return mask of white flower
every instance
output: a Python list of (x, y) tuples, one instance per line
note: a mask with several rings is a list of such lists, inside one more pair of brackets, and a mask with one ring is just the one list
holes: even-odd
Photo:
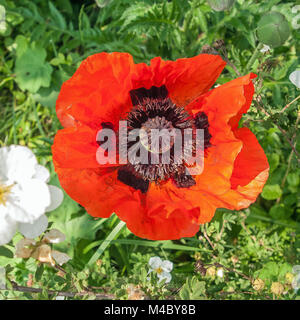
[(150, 258), (148, 263), (150, 267), (148, 274), (152, 272), (156, 272), (157, 276), (159, 280), (158, 283), (163, 280), (165, 280), (165, 283), (169, 283), (171, 280), (172, 279), (171, 272), (173, 268), (173, 264), (171, 261), (167, 260), (162, 261), (160, 257), (155, 256)]
[(294, 71), (290, 74), (289, 79), (297, 88), (300, 88), (300, 70), (295, 70), (297, 71)]
[(48, 222), (45, 212), (52, 211), (60, 205), (63, 199), (63, 192), (58, 188), (47, 184), (50, 177), (49, 171), (44, 167), (38, 164), (36, 157), (29, 148), (15, 145), (0, 148), (0, 245), (8, 243), (13, 237), (18, 229), (25, 237), (33, 239), (46, 230)]
[(269, 46), (264, 44), (262, 49), (259, 51), (263, 53), (270, 51), (271, 49)]
[(65, 296), (61, 296), (60, 295), (56, 296), (55, 300), (65, 300)]
[(219, 278), (223, 278), (224, 274), (224, 272), (222, 268), (218, 268), (217, 271), (217, 273), (216, 273)]

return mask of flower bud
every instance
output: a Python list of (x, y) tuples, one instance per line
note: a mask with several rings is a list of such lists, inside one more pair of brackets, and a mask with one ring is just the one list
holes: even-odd
[(276, 12), (271, 12), (266, 14), (262, 17), (258, 23), (257, 34), (259, 41), (266, 45), (270, 46), (272, 48), (278, 47), (282, 45), (288, 38), (290, 34), (290, 30), (288, 22), (284, 15), (280, 13)]
[(216, 274), (216, 267), (214, 266), (209, 267), (206, 271), (206, 275), (210, 277), (214, 277)]
[(263, 280), (259, 278), (256, 279), (252, 282), (252, 286), (254, 290), (259, 291), (260, 291), (264, 288), (265, 284)]
[(208, 3), (213, 10), (218, 11), (223, 11), (231, 9), (235, 1), (236, 0), (207, 0)]
[(279, 282), (273, 282), (271, 286), (271, 292), (278, 296), (282, 294), (284, 290), (284, 286)]

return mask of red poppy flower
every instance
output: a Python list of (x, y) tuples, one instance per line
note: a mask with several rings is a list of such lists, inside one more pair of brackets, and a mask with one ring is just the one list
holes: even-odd
[[(219, 207), (237, 210), (247, 207), (256, 200), (268, 177), (269, 167), (265, 154), (253, 133), (247, 128), (239, 128), (238, 124), (243, 114), (249, 109), (254, 91), (252, 80), (256, 75), (250, 74), (236, 79), (214, 89), (210, 89), (226, 64), (218, 55), (202, 54), (192, 58), (185, 58), (174, 61), (163, 61), (160, 57), (152, 59), (149, 65), (142, 63), (136, 64), (128, 53), (99, 53), (85, 59), (73, 76), (63, 84), (57, 102), (56, 109), (59, 120), (65, 128), (57, 132), (52, 149), (55, 168), (62, 186), (69, 195), (86, 209), (89, 214), (95, 217), (108, 217), (114, 212), (126, 223), (128, 228), (139, 237), (156, 240), (176, 239), (193, 236), (199, 229), (199, 225), (210, 221)], [(110, 164), (100, 165), (95, 157), (100, 144), (96, 140), (97, 132), (103, 128), (111, 128), (116, 130), (120, 120), (127, 120), (130, 128), (151, 127), (163, 128), (166, 124), (180, 128), (198, 128), (204, 130), (204, 141), (205, 153), (203, 173), (199, 175), (183, 175), (184, 165), (178, 166), (174, 163), (165, 166), (155, 165), (130, 165)]]

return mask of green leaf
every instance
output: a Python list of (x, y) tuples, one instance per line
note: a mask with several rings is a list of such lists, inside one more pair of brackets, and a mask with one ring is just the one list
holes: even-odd
[(22, 35), (18, 35), (15, 40), (16, 50), (17, 58), (21, 56), (21, 55), (25, 53), (28, 48), (28, 39)]
[(277, 220), (289, 218), (292, 215), (293, 211), (285, 207), (283, 203), (276, 205), (271, 208), (269, 212), (270, 216), (275, 219)]
[(287, 180), (289, 185), (293, 187), (297, 187), (298, 186), (300, 181), (299, 174), (295, 172), (293, 173), (289, 173), (287, 176)]
[(41, 264), (37, 267), (36, 273), (35, 271), (35, 279), (37, 282), (40, 281), (44, 271), (44, 266), (45, 265)]
[(41, 87), (49, 87), (51, 79), (52, 68), (49, 63), (45, 62), (46, 54), (46, 50), (43, 48), (29, 48), (19, 57), (17, 57), (15, 70), (16, 76), (16, 81), (20, 87), (23, 91), (27, 90), (33, 93), (37, 92)]
[(114, 238), (118, 235), (121, 230), (125, 225), (125, 222), (121, 221), (118, 224), (111, 232), (105, 240), (100, 246), (92, 257), (89, 261), (88, 264), (91, 265), (96, 262), (105, 250), (109, 245)]
[(53, 4), (49, 1), (49, 5), (50, 13), (52, 17), (58, 26), (62, 29), (66, 29), (66, 22), (63, 16), (62, 15)]
[(277, 184), (274, 185), (266, 185), (263, 190), (261, 195), (262, 195), (263, 198), (267, 200), (274, 200), (282, 196), (282, 191), (279, 185)]
[(185, 283), (179, 293), (180, 298), (183, 300), (202, 300), (206, 299), (205, 294), (205, 283), (204, 281), (200, 281), (194, 276), (191, 278), (187, 278)]
[(274, 172), (277, 167), (278, 167), (280, 160), (280, 156), (276, 153), (272, 153), (269, 157), (268, 155), (268, 160), (270, 167), (270, 173)]
[(44, 106), (49, 107), (55, 107), (55, 105), (59, 92), (59, 91), (53, 89), (52, 86), (49, 88), (40, 88), (40, 90), (36, 93), (33, 95), (33, 99), (38, 102)]
[(0, 246), (0, 256), (3, 256), (9, 258), (13, 258), (14, 256), (14, 255), (8, 248), (4, 246)]

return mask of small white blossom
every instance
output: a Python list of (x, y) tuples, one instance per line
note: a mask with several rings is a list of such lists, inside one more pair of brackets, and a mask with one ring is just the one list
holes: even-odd
[(270, 51), (271, 49), (269, 46), (264, 44), (262, 49), (259, 51), (263, 53)]
[(300, 70), (295, 70), (297, 71), (294, 71), (290, 74), (289, 79), (297, 88), (300, 88)]
[(13, 237), (18, 229), (25, 237), (33, 239), (46, 230), (48, 223), (47, 217), (44, 214), (57, 208), (61, 203), (63, 199), (63, 192), (58, 188), (47, 184), (50, 177), (49, 171), (44, 167), (38, 164), (36, 157), (30, 149), (24, 146), (10, 145), (12, 146), (0, 148), (0, 245), (8, 243)]
[(154, 272), (156, 273), (159, 280), (158, 283), (162, 281), (163, 280), (165, 280), (166, 283), (169, 283), (171, 280), (172, 279), (171, 272), (173, 268), (173, 264), (171, 261), (167, 260), (161, 260), (161, 258), (156, 256), (150, 258), (148, 263), (150, 267), (148, 274), (152, 272)]
[(217, 271), (217, 273), (216, 273), (219, 278), (223, 278), (224, 274), (224, 270), (222, 268), (218, 268)]

